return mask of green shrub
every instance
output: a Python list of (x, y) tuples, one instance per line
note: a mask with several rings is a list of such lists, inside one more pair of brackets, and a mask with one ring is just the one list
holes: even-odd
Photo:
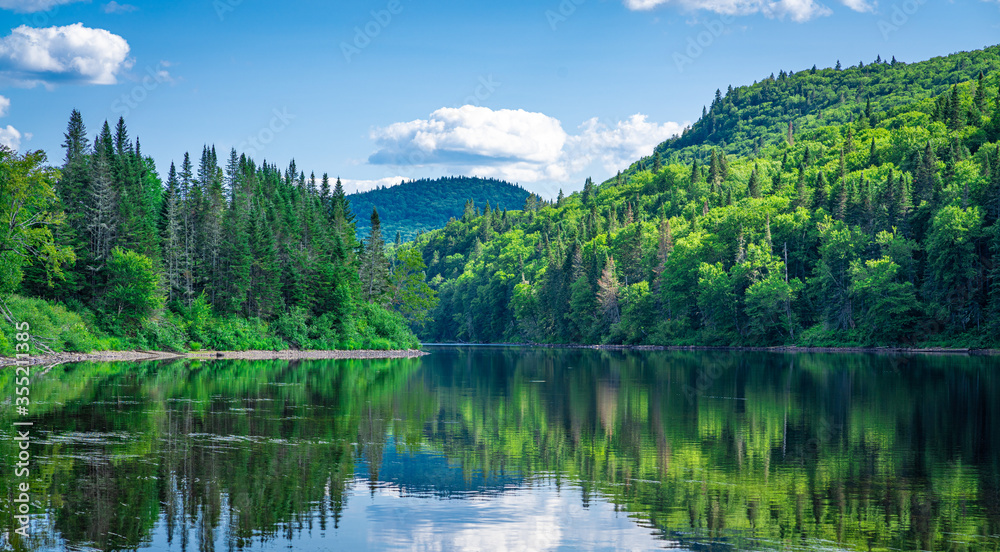
[[(15, 321), (29, 323), (31, 334), (43, 340), (46, 345), (55, 351), (90, 352), (102, 348), (102, 339), (107, 338), (97, 327), (91, 314), (86, 321), (79, 313), (71, 311), (61, 304), (51, 303), (41, 299), (29, 298), (14, 295), (7, 298), (6, 303)], [(15, 328), (3, 320), (0, 324), (4, 338), (0, 343), (0, 354), (9, 355), (14, 353), (11, 343)], [(30, 354), (39, 354), (43, 351), (32, 348)]]
[(391, 312), (380, 306), (362, 302), (358, 307), (354, 317), (355, 321), (353, 327), (349, 327), (341, 348), (383, 349), (402, 348), (419, 348), (419, 342), (410, 330), (404, 318), (397, 313)]
[(5, 335), (3, 335), (7, 332), (0, 332), (0, 356), (12, 356), (16, 353), (13, 347), (7, 339)]
[(286, 340), (290, 344), (295, 347), (304, 349), (309, 347), (310, 342), (309, 338), (308, 315), (305, 309), (298, 307), (293, 307), (290, 311), (280, 316), (275, 324), (275, 331), (278, 336)]
[(190, 337), (186, 329), (187, 324), (185, 320), (170, 311), (165, 311), (161, 317), (145, 324), (139, 332), (134, 343), (141, 348), (149, 350), (186, 351)]
[(216, 318), (212, 322), (208, 332), (207, 344), (213, 349), (237, 351), (250, 350), (278, 350), (287, 348), (287, 343), (271, 333), (266, 323), (258, 318), (247, 319), (239, 318)]

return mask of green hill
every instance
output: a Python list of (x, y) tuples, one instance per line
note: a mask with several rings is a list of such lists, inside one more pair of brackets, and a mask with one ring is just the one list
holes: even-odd
[(554, 203), (533, 203), (529, 210), (455, 221), (416, 240), (441, 300), (423, 337), (434, 340), (730, 345), (934, 345), (992, 347), (1000, 343), (1000, 47), (993, 47), (908, 65), (889, 62), (845, 69), (805, 70), (727, 92), (686, 135), (658, 146), (657, 155), (638, 162), (618, 177)]
[(369, 217), (373, 208), (377, 208), (382, 224), (382, 234), (391, 241), (398, 231), (404, 241), (409, 241), (422, 232), (444, 227), (452, 217), (459, 218), (463, 216), (467, 202), (471, 199), (475, 208), (482, 210), (488, 202), (492, 209), (521, 209), (530, 193), (520, 187), (500, 180), (471, 177), (446, 177), (433, 180), (425, 179), (406, 182), (396, 186), (380, 188), (348, 196), (352, 211), (356, 214), (358, 236), (363, 237), (369, 230)]
[(664, 160), (690, 160), (695, 157), (707, 160), (712, 148), (719, 148), (728, 154), (755, 155), (763, 146), (779, 144), (787, 138), (789, 122), (796, 134), (812, 129), (861, 121), (866, 113), (881, 113), (888, 117), (910, 109), (919, 102), (939, 97), (953, 85), (976, 79), (980, 72), (988, 75), (1000, 68), (1000, 45), (980, 50), (949, 55), (911, 64), (878, 58), (870, 64), (859, 63), (850, 67), (781, 71), (751, 85), (719, 89), (711, 103), (703, 110), (702, 117), (680, 136), (662, 143), (655, 148), (654, 156), (637, 161), (626, 173), (632, 173), (642, 168), (653, 168), (656, 153)]

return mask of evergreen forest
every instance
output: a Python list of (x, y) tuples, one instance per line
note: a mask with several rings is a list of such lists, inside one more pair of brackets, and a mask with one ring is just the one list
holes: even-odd
[(553, 201), (529, 200), (522, 211), (467, 216), (416, 240), (440, 300), (421, 336), (432, 341), (751, 346), (930, 346), (997, 347), (1000, 331), (1000, 46), (910, 64), (880, 59), (847, 67), (780, 72), (752, 85), (720, 89), (697, 123), (599, 186), (588, 179), (582, 191)]
[[(73, 111), (66, 129), (62, 164), (54, 167), (44, 152), (0, 151), (0, 286), (7, 320), (31, 320), (38, 345), (51, 350), (150, 349), (400, 348), (426, 341), (745, 346), (913, 346), (997, 347), (1000, 326), (1000, 46), (910, 64), (884, 59), (825, 69), (783, 70), (751, 85), (719, 89), (697, 122), (602, 184), (587, 178), (582, 191), (548, 200), (505, 182), (476, 178), (421, 180), (346, 197), (341, 180), (249, 158), (234, 150), (221, 159), (211, 145), (160, 172), (120, 119), (114, 129), (106, 122), (91, 141), (80, 113)], [(0, 336), (0, 353), (13, 353), (9, 338)]]
[[(66, 131), (62, 166), (50, 167), (45, 153), (0, 150), (0, 291), (5, 298), (2, 314), (10, 321), (27, 321), (40, 351), (85, 351), (130, 348), (184, 350), (231, 350), (295, 348), (374, 349), (414, 348), (420, 345), (409, 327), (420, 327), (437, 298), (425, 282), (421, 256), (411, 247), (386, 247), (377, 210), (365, 215), (368, 230), (363, 240), (356, 239), (356, 219), (340, 181), (305, 173), (292, 160), (284, 171), (265, 161), (259, 163), (233, 150), (221, 161), (214, 147), (205, 146), (197, 159), (186, 153), (179, 165), (171, 163), (164, 180), (120, 119), (113, 131), (107, 121), (91, 143), (80, 112), (72, 112)], [(0, 354), (14, 353), (10, 336), (0, 336)]]

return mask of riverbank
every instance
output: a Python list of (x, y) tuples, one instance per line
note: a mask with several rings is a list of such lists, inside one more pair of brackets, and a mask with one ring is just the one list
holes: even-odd
[[(78, 362), (136, 362), (181, 359), (204, 360), (310, 360), (333, 359), (379, 359), (414, 358), (427, 355), (424, 351), (409, 349), (405, 350), (292, 350), (270, 351), (201, 351), (186, 353), (176, 353), (160, 351), (109, 351), (89, 353), (60, 353), (32, 355), (27, 358), (28, 365), (51, 365)], [(0, 366), (12, 366), (17, 364), (17, 359), (8, 357), (0, 357)]]
[(602, 345), (527, 343), (424, 343), (428, 346), (530, 347), (605, 350), (656, 351), (716, 351), (749, 352), (804, 353), (857, 353), (880, 354), (944, 354), (967, 355), (1000, 355), (1000, 349), (951, 348), (941, 347), (918, 347), (914, 348), (892, 347), (817, 347), (795, 346), (753, 347), (729, 346), (668, 346), (646, 345)]

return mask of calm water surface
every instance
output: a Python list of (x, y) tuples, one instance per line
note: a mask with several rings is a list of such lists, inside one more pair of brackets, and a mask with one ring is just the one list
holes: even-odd
[(54, 367), (32, 383), (32, 539), (18, 541), (10, 508), (18, 480), (13, 474), (13, 372), (0, 375), (2, 453), (0, 549), (209, 551), (252, 550), (350, 551), (747, 550), (1000, 550), (1000, 359), (987, 357), (820, 355), (435, 347), (422, 359), (363, 361), (182, 361), (136, 364), (79, 364)]

